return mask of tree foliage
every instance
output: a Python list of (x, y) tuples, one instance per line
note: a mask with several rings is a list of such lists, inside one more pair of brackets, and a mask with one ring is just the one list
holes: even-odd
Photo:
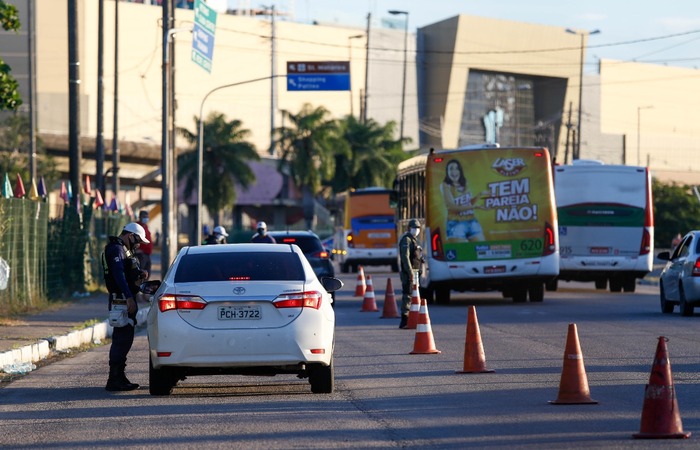
[[(18, 90), (19, 86), (18, 83), (10, 73), (12, 69), (0, 57), (0, 110), (15, 110), (23, 103)], [(3, 29), (7, 31), (17, 31), (21, 28), (17, 8), (13, 5), (9, 4), (2, 0), (0, 0), (0, 23)]]
[[(220, 212), (233, 206), (236, 200), (235, 183), (247, 189), (255, 180), (255, 176), (248, 164), (249, 161), (258, 161), (260, 157), (252, 144), (246, 141), (251, 132), (243, 128), (240, 120), (227, 120), (223, 113), (212, 112), (203, 123), (203, 157), (202, 200), (218, 226), (220, 218)], [(197, 189), (198, 155), (198, 135), (180, 127), (179, 132), (189, 143), (194, 145), (195, 149), (184, 153), (178, 157), (178, 177), (185, 180), (185, 195), (190, 196)], [(194, 117), (197, 130), (200, 120)]]
[[(31, 144), (29, 119), (27, 115), (14, 114), (6, 119), (0, 127), (0, 174), (5, 173), (15, 176), (18, 172), (26, 183), (29, 179), (29, 169), (28, 158)], [(45, 153), (42, 140), (37, 137), (37, 150), (36, 163), (37, 177), (43, 176), (46, 183), (46, 188), (50, 189), (58, 180), (60, 176), (55, 159)]]
[(656, 179), (652, 179), (652, 189), (654, 208), (655, 234), (655, 248), (670, 248), (672, 239), (679, 233), (682, 235), (689, 231), (700, 228), (700, 200), (695, 194), (692, 186), (673, 183), (667, 184), (662, 183)]

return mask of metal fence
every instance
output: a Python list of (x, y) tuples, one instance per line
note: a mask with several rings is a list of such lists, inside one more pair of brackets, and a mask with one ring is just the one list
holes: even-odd
[(58, 206), (58, 218), (50, 218), (49, 207), (56, 207), (45, 202), (13, 198), (0, 198), (0, 316), (6, 316), (39, 308), (51, 301), (79, 295), (99, 289), (103, 284), (100, 256), (109, 235), (117, 235), (130, 218), (124, 214), (93, 208), (92, 203), (83, 206), (80, 212), (73, 208)]

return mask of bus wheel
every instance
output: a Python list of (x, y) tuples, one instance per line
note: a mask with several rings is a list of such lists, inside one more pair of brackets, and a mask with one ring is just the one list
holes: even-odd
[(432, 288), (428, 287), (426, 288), (419, 288), (420, 293), (422, 294), (422, 298), (425, 298), (428, 303), (430, 304), (434, 304), (435, 302), (435, 292)]
[(528, 287), (528, 292), (529, 298), (531, 302), (542, 302), (544, 298), (544, 283), (540, 282), (531, 282)]
[(633, 276), (628, 276), (623, 278), (622, 283), (622, 287), (625, 293), (626, 292), (634, 293), (636, 289), (636, 278)]
[(513, 288), (512, 293), (513, 302), (516, 303), (521, 303), (526, 302), (527, 298), (528, 291), (527, 286), (523, 285), (524, 286), (518, 286)]
[(348, 273), (349, 271), (349, 264), (347, 263), (342, 263), (340, 264), (341, 272), (344, 273)]
[(450, 293), (451, 293), (449, 288), (438, 288), (436, 289), (435, 290), (435, 296), (436, 296), (435, 300), (437, 304), (449, 304), (450, 300)]
[(558, 287), (558, 278), (553, 278), (545, 283), (545, 289), (548, 291), (557, 291)]
[(609, 283), (610, 291), (613, 292), (621, 292), (622, 288), (622, 279), (619, 277), (612, 277), (609, 279)]
[(399, 270), (398, 262), (394, 262), (392, 263), (391, 264), (391, 268), (392, 272), (398, 272)]
[(607, 278), (599, 278), (595, 280), (595, 288), (599, 290), (603, 290), (607, 289)]

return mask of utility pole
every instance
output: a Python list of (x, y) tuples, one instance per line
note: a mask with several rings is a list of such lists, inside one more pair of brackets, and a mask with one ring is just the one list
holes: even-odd
[(78, 0), (68, 0), (68, 42), (69, 72), (68, 76), (69, 84), (69, 173), (71, 186), (73, 190), (73, 197), (71, 201), (71, 206), (74, 206), (79, 212), (81, 186), (80, 182), (81, 178), (80, 167), (80, 163), (82, 159), (82, 153), (79, 140), (80, 136), (80, 125), (79, 121), (80, 113), (79, 95), (80, 79), (78, 45)]
[(104, 166), (105, 151), (104, 144), (104, 48), (104, 0), (99, 0), (98, 9), (98, 44), (97, 99), (97, 124), (95, 150), (96, 166), (96, 176), (95, 174), (96, 189), (100, 191), (102, 198), (105, 197)]
[(162, 19), (163, 28), (162, 43), (163, 54), (162, 71), (162, 124), (161, 163), (162, 209), (162, 231), (161, 264), (162, 276), (164, 276), (174, 258), (177, 244), (173, 226), (173, 218), (172, 209), (173, 205), (172, 169), (170, 150), (169, 116), (170, 110), (169, 102), (170, 94), (170, 65), (169, 61), (170, 37), (172, 14), (172, 0), (163, 0), (162, 5), (163, 14)]
[(28, 60), (29, 98), (29, 110), (30, 142), (29, 167), (30, 177), (29, 184), (36, 180), (36, 157), (37, 143), (36, 130), (37, 126), (36, 99), (36, 56), (35, 33), (35, 0), (27, 0), (28, 12), (28, 50), (29, 56)]
[(270, 97), (271, 101), (270, 108), (270, 121), (271, 125), (270, 132), (270, 147), (269, 151), (270, 155), (275, 155), (275, 141), (274, 136), (276, 108), (276, 32), (276, 24), (275, 20), (276, 16), (275, 5), (270, 6), (271, 24), (271, 88)]
[(564, 164), (568, 164), (569, 151), (570, 141), (570, 137), (572, 129), (571, 117), (572, 111), (572, 105), (570, 101), (569, 107), (569, 111), (566, 124), (566, 128), (567, 130), (565, 147)]
[(369, 66), (370, 44), (370, 35), (371, 13), (367, 13), (367, 17), (366, 40), (366, 50), (365, 73), (365, 83), (363, 101), (363, 106), (361, 118), (361, 123), (366, 123), (367, 119), (368, 95)]
[(113, 126), (112, 149), (112, 177), (113, 195), (115, 199), (118, 199), (118, 194), (120, 189), (119, 180), (119, 162), (120, 158), (119, 154), (118, 135), (118, 67), (119, 49), (118, 45), (119, 39), (119, 0), (115, 1), (115, 20), (114, 24), (115, 28), (114, 63), (114, 86), (113, 109)]

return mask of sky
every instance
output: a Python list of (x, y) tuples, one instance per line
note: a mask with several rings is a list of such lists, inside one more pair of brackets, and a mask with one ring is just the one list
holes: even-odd
[(321, 0), (229, 0), (229, 7), (257, 7), (274, 4), (278, 11), (288, 12), (296, 21), (309, 23), (313, 21), (365, 28), (368, 13), (372, 14), (372, 27), (380, 27), (383, 20), (401, 17), (388, 14), (389, 9), (409, 12), (409, 31), (461, 14), (568, 28), (581, 32), (600, 30), (595, 34), (590, 36), (586, 56), (586, 72), (592, 71), (599, 58), (641, 62), (700, 69), (700, 0), (530, 0)]

